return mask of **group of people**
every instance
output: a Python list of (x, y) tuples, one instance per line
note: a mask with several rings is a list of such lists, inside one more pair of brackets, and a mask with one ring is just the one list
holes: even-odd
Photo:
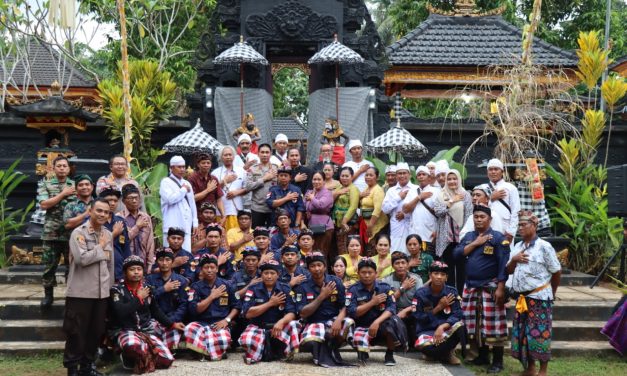
[[(537, 236), (538, 218), (530, 211), (521, 211), (517, 188), (503, 179), (505, 167), (500, 160), (490, 160), (487, 167), (488, 183), (465, 190), (460, 173), (441, 161), (417, 167), (414, 185), (408, 163), (387, 166), (384, 185), (379, 185), (379, 172), (364, 156), (360, 140), (349, 140), (346, 149), (353, 159), (340, 165), (330, 144), (321, 145), (320, 161), (311, 167), (302, 166), (299, 148), (289, 148), (286, 136), (278, 135), (273, 146), (261, 144), (252, 153), (250, 136), (244, 133), (237, 139), (238, 149), (226, 145), (217, 156), (221, 166), (212, 169), (213, 155), (196, 155), (193, 172), (188, 172), (185, 159), (177, 155), (170, 159), (170, 175), (162, 180), (160, 190), (164, 247), (156, 248), (152, 220), (145, 211), (138, 183), (127, 176), (128, 163), (121, 155), (110, 158), (110, 173), (94, 182), (89, 176), (79, 175), (70, 180), (68, 160), (60, 156), (53, 163), (55, 177), (40, 183), (38, 201), (47, 214), (43, 234), (45, 263), (43, 308), (50, 307), (57, 265), (63, 252), (68, 268), (64, 329), (67, 335), (64, 363), (69, 374), (98, 375), (93, 363), (104, 333), (105, 345), (121, 353), (123, 365), (138, 372), (169, 367), (177, 350), (186, 349), (216, 361), (225, 357), (228, 349), (241, 345), (246, 364), (290, 357), (296, 350), (312, 352), (314, 364), (325, 366), (346, 366), (338, 350), (346, 343), (356, 348), (360, 364), (367, 364), (369, 348), (375, 343), (386, 347), (385, 364), (394, 365), (394, 351), (405, 350), (411, 345), (432, 359), (460, 365), (454, 351), (459, 343), (471, 342), (466, 361), (489, 365), (489, 373), (502, 371), (504, 347), (508, 337), (505, 315), (506, 296), (518, 298), (512, 333), (512, 355), (522, 361), (527, 375), (535, 374), (535, 362), (540, 361), (540, 374), (545, 374), (550, 355), (551, 303), (559, 283), (560, 267), (551, 245)], [(510, 245), (517, 233), (522, 241)]]

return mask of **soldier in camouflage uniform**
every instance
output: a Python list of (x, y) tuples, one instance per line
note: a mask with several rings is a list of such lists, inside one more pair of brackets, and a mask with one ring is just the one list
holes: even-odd
[(53, 160), (53, 169), (55, 176), (49, 179), (41, 181), (38, 187), (38, 194), (37, 199), (42, 209), (47, 210), (42, 234), (43, 246), (43, 256), (42, 261), (45, 267), (42, 279), (45, 295), (41, 303), (43, 308), (51, 307), (53, 300), (53, 288), (56, 284), (56, 272), (61, 254), (64, 253), (66, 266), (68, 262), (67, 232), (64, 227), (63, 214), (65, 206), (69, 203), (76, 200), (76, 191), (74, 183), (68, 176), (70, 169), (68, 159), (61, 156)]

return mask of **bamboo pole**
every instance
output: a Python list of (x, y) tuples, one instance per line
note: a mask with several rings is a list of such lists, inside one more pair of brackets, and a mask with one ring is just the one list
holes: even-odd
[(522, 64), (527, 65), (531, 65), (532, 61), (532, 50), (533, 38), (534, 34), (538, 27), (539, 22), (541, 17), (541, 10), (542, 0), (534, 0), (533, 8), (530, 17), (530, 23), (527, 25), (525, 27), (523, 39), (523, 45)]
[(120, 18), (121, 53), (121, 68), (122, 78), (123, 100), (122, 104), (124, 112), (124, 121), (123, 154), (129, 165), (130, 166), (132, 150), (132, 129), (131, 106), (130, 84), (127, 45), (127, 34), (125, 10), (125, 0), (117, 0), (117, 6)]

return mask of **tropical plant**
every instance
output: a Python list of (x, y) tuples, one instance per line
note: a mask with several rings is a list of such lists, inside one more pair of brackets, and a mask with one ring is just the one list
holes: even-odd
[(545, 165), (547, 174), (553, 181), (556, 187), (556, 193), (546, 195), (551, 203), (550, 208), (553, 225), (562, 230), (557, 232), (568, 238), (571, 242), (569, 248), (569, 262), (571, 267), (576, 270), (589, 273), (597, 273), (603, 265), (605, 261), (622, 241), (622, 222), (620, 218), (608, 216), (608, 202), (606, 198), (607, 194), (605, 185), (600, 188), (597, 184), (596, 179), (605, 180), (608, 171), (601, 166), (591, 165), (576, 171), (575, 176), (570, 183), (564, 174), (555, 170), (551, 165)]
[(606, 102), (610, 110), (610, 120), (609, 124), (605, 157), (604, 162), (604, 166), (607, 166), (612, 127), (613, 117), (615, 107), (618, 102), (627, 92), (627, 83), (624, 78), (618, 75), (612, 75), (602, 84), (601, 89), (602, 97)]
[[(159, 121), (167, 119), (174, 111), (176, 106), (176, 85), (171, 79), (169, 73), (160, 70), (157, 63), (143, 60), (129, 61), (132, 129), (131, 127), (133, 152), (132, 157), (137, 160), (142, 168), (150, 167), (155, 161), (156, 157), (151, 148), (151, 133)], [(120, 141), (124, 139), (124, 117), (121, 70), (119, 66), (117, 77), (101, 81), (98, 86), (98, 90), (103, 101), (103, 111), (102, 115), (107, 121), (108, 125), (107, 132), (112, 141)]]
[(28, 176), (15, 169), (21, 161), (21, 158), (14, 161), (6, 170), (0, 170), (0, 267), (3, 267), (5, 262), (5, 247), (8, 240), (9, 236), (18, 231), (26, 221), (26, 217), (34, 206), (34, 201), (31, 201), (25, 208), (15, 209), (7, 206), (9, 197), (21, 182)]
[(142, 192), (144, 203), (147, 213), (151, 216), (153, 224), (155, 239), (158, 243), (162, 238), (162, 216), (159, 191), (161, 180), (168, 176), (168, 167), (162, 163), (158, 163), (148, 168), (143, 169), (135, 163), (131, 163), (131, 174), (138, 183)]
[(456, 146), (450, 149), (444, 149), (438, 152), (431, 160), (432, 162), (436, 162), (441, 160), (445, 160), (451, 168), (459, 171), (462, 179), (466, 179), (467, 173), (465, 166), (462, 163), (454, 161), (453, 158), (456, 153), (460, 148), (460, 146)]

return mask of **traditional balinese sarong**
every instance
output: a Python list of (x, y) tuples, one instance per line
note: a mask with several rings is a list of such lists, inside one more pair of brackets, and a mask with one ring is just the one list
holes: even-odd
[(463, 313), (464, 323), (466, 327), (469, 338), (475, 341), (479, 347), (483, 345), (504, 346), (508, 339), (507, 334), (506, 311), (504, 306), (500, 307), (497, 306), (493, 295), (496, 288), (496, 282), (490, 282), (487, 286), (476, 288), (464, 287), (461, 305)]
[(396, 349), (399, 349), (405, 351), (407, 350), (408, 341), (407, 330), (402, 320), (394, 315), (386, 320), (380, 325), (376, 337), (372, 337), (368, 334), (369, 328), (367, 327), (355, 327), (352, 333), (348, 335), (348, 340), (357, 351), (369, 352), (371, 345), (379, 341), (384, 341), (387, 335), (391, 335)]
[(212, 360), (221, 360), (229, 347), (231, 342), (231, 336), (229, 328), (219, 330), (215, 330), (210, 326), (204, 326), (197, 322), (192, 322), (186, 326), (184, 330), (185, 344), (185, 348), (206, 355)]
[(151, 325), (156, 336), (160, 338), (166, 345), (170, 350), (175, 350), (179, 348), (182, 336), (180, 332), (176, 329), (169, 329), (160, 324), (156, 320), (152, 320)]
[[(118, 334), (117, 339), (118, 345), (125, 357), (135, 360), (136, 364), (147, 358), (154, 356), (154, 366), (157, 368), (168, 368), (175, 359), (166, 345), (156, 335), (134, 332), (136, 331), (122, 331)], [(147, 340), (151, 342), (149, 344)]]
[[(261, 361), (264, 353), (264, 347), (266, 343), (266, 336), (271, 335), (271, 329), (265, 329), (253, 324), (249, 324), (240, 337), (238, 341), (245, 351), (244, 357), (247, 364), (251, 364)], [(298, 349), (299, 343), (299, 336), (301, 325), (296, 319), (288, 323), (283, 329), (280, 336), (277, 340), (285, 344), (284, 355), (288, 356)]]
[(601, 331), (601, 333), (607, 336), (611, 345), (623, 356), (627, 353), (627, 335), (624, 334), (627, 333), (627, 300), (624, 295), (618, 305), (618, 307)]
[(520, 361), (526, 369), (528, 361), (549, 361), (551, 358), (551, 349), (550, 349), (552, 329), (552, 303), (548, 300), (542, 300), (526, 297), (527, 308), (527, 312), (521, 313), (515, 311), (513, 322), (512, 331), (511, 346), (512, 356)]
[[(329, 339), (327, 335), (330, 334), (330, 329), (332, 325), (335, 320), (335, 318), (323, 323), (311, 323), (306, 325), (303, 330), (301, 334), (301, 338), (300, 343), (301, 347), (305, 343), (310, 341), (323, 342), (327, 339)], [(342, 322), (341, 336), (346, 339), (351, 329), (354, 325), (354, 321), (350, 318), (345, 318)]]
[(464, 324), (460, 320), (443, 333), (444, 341), (439, 344), (434, 344), (434, 336), (435, 330), (423, 332), (419, 334), (414, 346), (417, 350), (432, 358), (439, 359), (447, 357), (460, 341), (460, 334), (463, 330)]

